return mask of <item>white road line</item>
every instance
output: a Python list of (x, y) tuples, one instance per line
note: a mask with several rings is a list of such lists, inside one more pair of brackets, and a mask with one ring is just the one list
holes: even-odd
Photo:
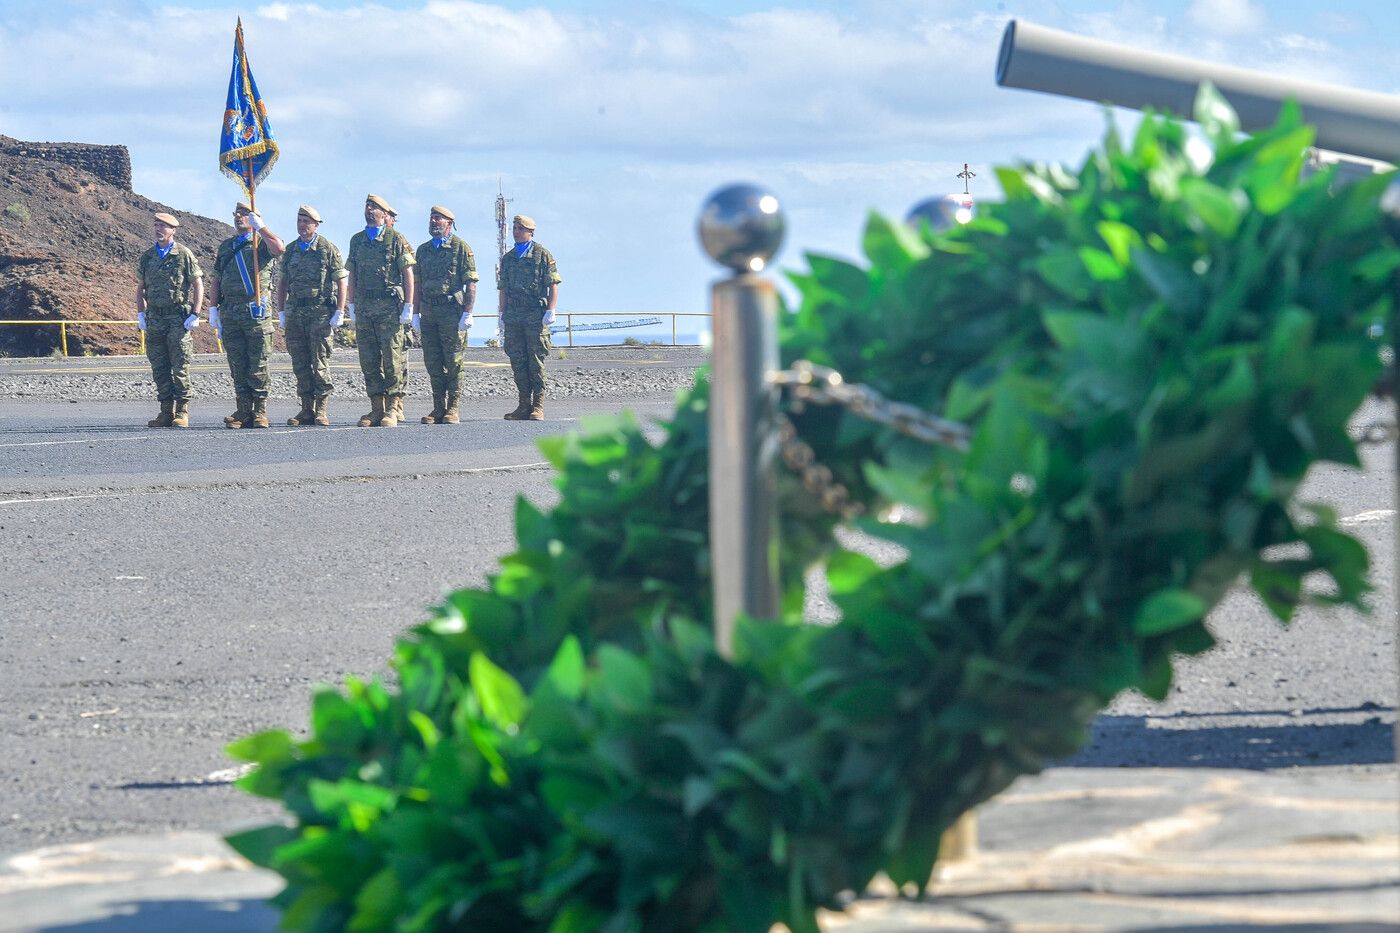
[(84, 496), (44, 496), (40, 499), (0, 499), (0, 506), (21, 506), (34, 502), (68, 502), (72, 499), (119, 499), (123, 496), (129, 496), (133, 493), (89, 493)]
[(1341, 525), (1345, 526), (1384, 521), (1394, 518), (1397, 510), (1391, 509), (1380, 509), (1360, 512), (1354, 515), (1343, 517), (1337, 522)]
[(84, 444), (92, 444), (110, 441), (135, 440), (151, 440), (155, 435), (121, 435), (109, 437), (97, 437), (79, 440), (48, 441), (40, 442), (28, 442), (0, 443), (0, 448), (61, 445)]
[[(135, 489), (114, 493), (71, 495), (0, 500), (0, 507), (13, 505), (50, 503), (65, 501), (174, 494), (192, 490), (231, 485), (258, 485), (270, 487), (293, 486), (309, 483), (319, 483), (358, 480), (376, 481), (393, 480), (416, 477), (461, 476), (547, 467), (551, 465), (548, 461), (534, 461), (525, 463), (496, 465), (474, 468), (439, 470), (413, 470), (390, 474), (311, 477), (285, 480), (274, 480), (260, 483), (234, 480), (197, 484), (190, 484), (160, 488)], [(143, 579), (120, 577), (116, 579)]]

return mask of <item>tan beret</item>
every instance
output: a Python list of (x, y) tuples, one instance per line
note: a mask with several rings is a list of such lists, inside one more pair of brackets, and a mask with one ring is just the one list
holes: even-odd
[(386, 200), (379, 196), (374, 194), (369, 194), (366, 199), (366, 204), (375, 206), (383, 210), (390, 215), (396, 216), (397, 212), (390, 206)]
[(239, 201), (236, 205), (234, 211), (235, 214), (240, 213), (251, 213), (253, 208), (245, 201)]
[(516, 214), (513, 219), (513, 224), (517, 224), (531, 231), (536, 231), (536, 222), (529, 216), (521, 214)]
[(322, 222), (321, 215), (311, 206), (304, 204), (299, 206), (297, 213), (305, 216), (310, 220), (318, 224)]
[(455, 216), (452, 211), (445, 207), (441, 206), (434, 206), (430, 208), (430, 214), (437, 214), (455, 223)]
[(160, 222), (174, 228), (178, 228), (180, 224), (179, 220), (174, 215), (164, 212), (158, 212), (153, 215), (154, 221)]

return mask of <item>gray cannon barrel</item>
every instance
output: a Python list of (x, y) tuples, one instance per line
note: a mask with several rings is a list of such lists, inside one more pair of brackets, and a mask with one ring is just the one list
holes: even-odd
[(1236, 109), (1244, 130), (1258, 130), (1273, 124), (1284, 101), (1291, 97), (1300, 104), (1305, 120), (1317, 128), (1317, 147), (1395, 163), (1400, 162), (1400, 97), (1303, 80), (1282, 78), (1236, 67), (1126, 47), (1012, 19), (1005, 30), (998, 58), (996, 77), (999, 86), (1028, 89), (1136, 109), (1152, 108), (1190, 116), (1199, 84), (1209, 79)]

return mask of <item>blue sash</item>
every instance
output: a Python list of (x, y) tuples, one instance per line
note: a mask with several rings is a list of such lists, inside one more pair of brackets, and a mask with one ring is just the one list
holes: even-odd
[(260, 296), (253, 283), (240, 247), (235, 254), (235, 260), (247, 294), (253, 298), (249, 303), (249, 311), (253, 320), (260, 321), (265, 317), (265, 311), (260, 302)]

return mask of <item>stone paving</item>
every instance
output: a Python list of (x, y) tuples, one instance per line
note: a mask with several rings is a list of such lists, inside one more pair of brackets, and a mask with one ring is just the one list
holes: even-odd
[[(886, 882), (853, 899), (845, 913), (825, 915), (822, 927), (832, 933), (902, 933), (906, 931), (1009, 931), (1181, 930), (1400, 931), (1400, 796), (1395, 766), (1267, 772), (1214, 769), (1118, 769), (1058, 768), (1022, 781), (977, 812), (977, 854), (939, 869), (931, 893), (922, 899), (903, 898)], [(252, 868), (208, 833), (182, 832), (57, 846), (13, 856), (0, 866), (0, 931), (100, 931), (104, 933), (191, 931), (271, 933), (278, 915), (261, 901), (280, 886), (277, 876)]]

